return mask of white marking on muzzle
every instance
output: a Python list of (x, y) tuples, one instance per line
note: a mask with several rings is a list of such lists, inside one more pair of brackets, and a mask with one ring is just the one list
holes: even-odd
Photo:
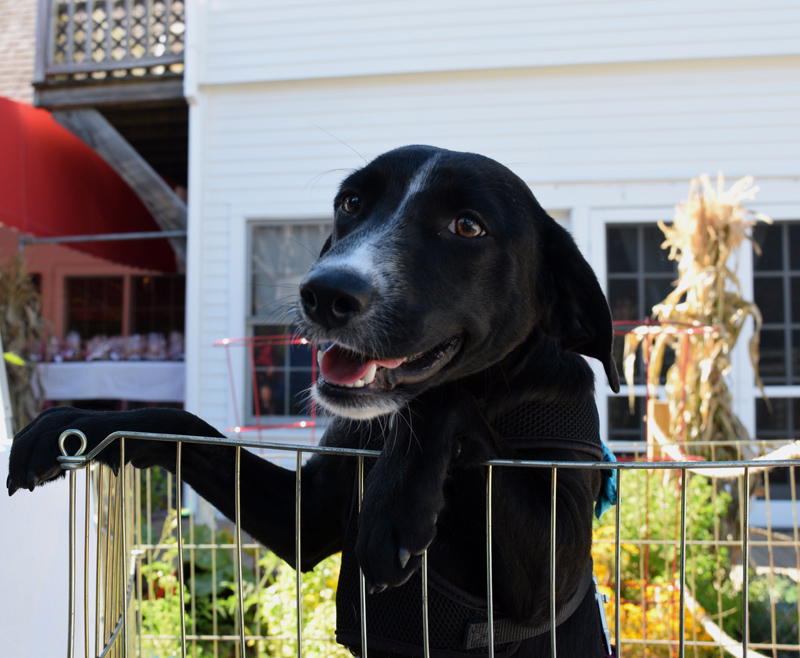
[(392, 247), (392, 235), (400, 225), (410, 202), (416, 195), (427, 187), (432, 172), (441, 154), (437, 153), (425, 162), (411, 178), (404, 195), (396, 209), (386, 220), (379, 229), (366, 234), (346, 252), (330, 256), (324, 260), (324, 267), (347, 269), (365, 278), (378, 290), (384, 292), (388, 289), (392, 275), (397, 269), (396, 253)]

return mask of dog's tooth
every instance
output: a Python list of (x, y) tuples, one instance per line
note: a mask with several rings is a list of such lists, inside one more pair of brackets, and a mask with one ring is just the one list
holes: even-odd
[(377, 364), (372, 363), (364, 375), (362, 379), (365, 385), (368, 385), (373, 383), (375, 379), (377, 370)]
[(363, 379), (359, 379), (351, 385), (356, 388), (360, 388), (365, 386), (365, 383)]
[(323, 355), (324, 354), (323, 350), (318, 349), (317, 352), (317, 362), (320, 367), (322, 365)]
[(343, 387), (348, 388), (353, 388), (354, 386), (353, 382), (348, 384), (342, 384)]

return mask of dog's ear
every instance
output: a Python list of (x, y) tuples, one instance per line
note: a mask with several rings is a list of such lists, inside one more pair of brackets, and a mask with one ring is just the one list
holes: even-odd
[(540, 224), (544, 228), (541, 243), (542, 260), (541, 265), (539, 294), (544, 303), (544, 312), (540, 325), (547, 335), (560, 339), (562, 348), (566, 351), (575, 352), (597, 359), (602, 363), (612, 390), (617, 393), (620, 387), (618, 373), (613, 358), (613, 330), (610, 309), (594, 272), (583, 256), (569, 233), (547, 216)]
[(331, 233), (327, 238), (322, 248), (318, 257), (318, 258), (323, 256), (324, 254), (328, 252), (331, 246), (332, 242), (333, 234)]

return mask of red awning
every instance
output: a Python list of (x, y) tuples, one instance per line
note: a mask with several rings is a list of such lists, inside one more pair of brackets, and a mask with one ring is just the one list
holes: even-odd
[[(0, 97), (0, 224), (37, 237), (54, 237), (78, 235), (159, 231), (159, 227), (139, 198), (111, 167), (85, 143), (57, 123), (47, 111)], [(71, 247), (113, 262), (148, 269), (170, 272), (175, 270), (175, 255), (167, 240), (146, 240), (69, 243)]]

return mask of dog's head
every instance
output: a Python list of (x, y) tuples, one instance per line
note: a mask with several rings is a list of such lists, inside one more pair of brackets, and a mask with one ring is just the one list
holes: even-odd
[(613, 336), (609, 308), (594, 274), (567, 232), (546, 214), (523, 181), (501, 164), (477, 154), (453, 152), (426, 146), (408, 146), (385, 153), (344, 180), (334, 201), (334, 226), (320, 256), (300, 285), (297, 323), (302, 334), (315, 344), (333, 343), (320, 357), (321, 370), (314, 392), (317, 402), (335, 414), (362, 420), (391, 412), (427, 388), (472, 375), (502, 361), (537, 331), (558, 339), (562, 348), (601, 360), (613, 389), (618, 390), (619, 381), (611, 353)]

